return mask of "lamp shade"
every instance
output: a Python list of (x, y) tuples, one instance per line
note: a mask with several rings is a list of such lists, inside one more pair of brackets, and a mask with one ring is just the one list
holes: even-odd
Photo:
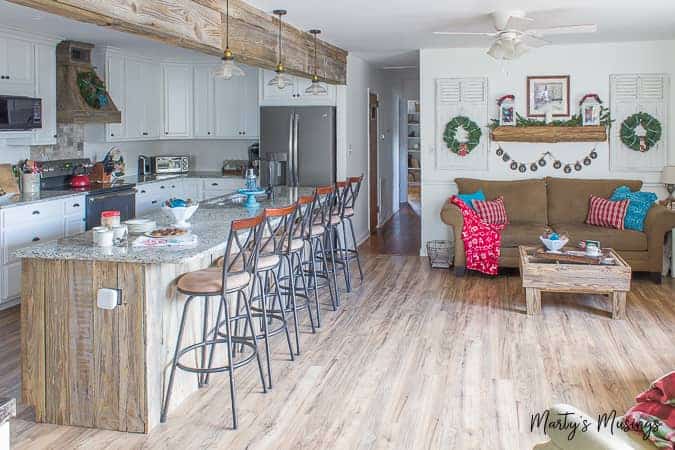
[(671, 184), (675, 185), (675, 166), (667, 166), (663, 168), (661, 179), (662, 183), (667, 184)]

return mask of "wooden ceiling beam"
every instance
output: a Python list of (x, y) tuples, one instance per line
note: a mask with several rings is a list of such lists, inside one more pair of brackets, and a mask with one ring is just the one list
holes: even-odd
[[(189, 49), (212, 55), (222, 55), (225, 43), (225, 0), (7, 0), (10, 2), (76, 20), (127, 32), (167, 44)], [(277, 62), (277, 41), (278, 19), (240, 0), (230, 0), (230, 46), (237, 60), (248, 65), (273, 70)], [(313, 36), (284, 22), (283, 29), (283, 45), (284, 65), (289, 73), (310, 79), (313, 72)], [(318, 42), (318, 75), (324, 81), (335, 84), (346, 84), (347, 52), (323, 41)]]

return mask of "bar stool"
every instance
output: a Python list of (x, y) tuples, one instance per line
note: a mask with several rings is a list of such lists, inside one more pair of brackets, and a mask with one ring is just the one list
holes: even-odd
[[(278, 289), (287, 299), (283, 310), (293, 313), (293, 317), (296, 346), (296, 356), (300, 353), (298, 312), (307, 309), (309, 315), (312, 332), (316, 332), (312, 314), (309, 295), (303, 271), (303, 262), (304, 240), (295, 236), (295, 228), (297, 224), (297, 203), (288, 206), (277, 208), (266, 208), (264, 212), (264, 228), (262, 246), (263, 251), (269, 251), (273, 250), (275, 254), (281, 256), (282, 262), (279, 268), (278, 281)], [(298, 304), (297, 297), (306, 299), (304, 303)], [(298, 286), (298, 280), (302, 281), (302, 286)]]
[[(200, 387), (208, 384), (208, 376), (212, 373), (229, 372), (232, 411), (233, 415), (233, 428), (237, 429), (236, 403), (234, 380), (234, 370), (256, 359), (263, 388), (263, 392), (267, 392), (265, 385), (262, 366), (258, 350), (256, 334), (252, 332), (250, 336), (246, 336), (246, 326), (242, 336), (232, 333), (232, 324), (244, 319), (252, 331), (253, 327), (251, 310), (246, 291), (252, 279), (252, 272), (257, 263), (263, 218), (259, 216), (254, 218), (238, 220), (232, 222), (224, 256), (222, 268), (210, 268), (184, 274), (177, 280), (177, 291), (188, 296), (184, 305), (166, 394), (161, 414), (160, 421), (165, 423), (172, 392), (176, 369), (198, 374), (198, 383)], [(181, 348), (187, 314), (190, 306), (197, 299), (203, 300), (203, 310), (202, 337), (200, 341)], [(219, 297), (219, 305), (212, 339), (209, 327), (209, 301), (210, 297)], [(226, 344), (227, 365), (212, 367), (215, 346)], [(201, 348), (201, 367), (193, 367), (180, 362), (181, 357)], [(241, 298), (245, 307), (245, 315), (232, 314), (227, 296), (236, 293), (238, 301)], [(253, 350), (250, 356), (234, 362), (233, 352), (233, 344), (241, 344)], [(207, 348), (209, 352), (209, 361), (207, 366), (206, 357)], [(224, 324), (226, 332), (219, 331)], [(224, 313), (224, 320), (220, 320)]]
[[(323, 224), (327, 215), (326, 206), (330, 205), (330, 200), (326, 199), (325, 195), (332, 195), (330, 188), (318, 188), (314, 195), (300, 197), (298, 201), (298, 210), (301, 217), (299, 221), (300, 226), (296, 232), (296, 236), (301, 237), (309, 248), (308, 259), (303, 260), (303, 271), (309, 280), (307, 290), (314, 293), (314, 298), (317, 320), (316, 327), (320, 328), (321, 324), (320, 309), (318, 292), (320, 288), (328, 287), (333, 310), (337, 311), (331, 278), (323, 243), (326, 232), (326, 228)], [(320, 285), (319, 279), (323, 280)], [(319, 263), (321, 268), (317, 269)]]
[[(341, 221), (343, 232), (345, 248), (340, 252), (346, 263), (347, 272), (350, 282), (349, 284), (351, 289), (351, 273), (350, 262), (356, 259), (361, 283), (363, 283), (364, 276), (360, 260), (356, 238), (352, 219), (354, 215), (356, 202), (358, 197), (364, 176), (362, 175), (358, 177), (350, 177), (347, 181), (348, 185), (345, 189)], [(347, 232), (347, 225), (349, 229), (353, 246), (349, 246), (349, 240)]]
[[(330, 211), (328, 226), (328, 235), (329, 245), (331, 245), (332, 261), (334, 266), (332, 271), (337, 272), (337, 264), (341, 267), (345, 283), (346, 292), (351, 292), (351, 285), (350, 274), (348, 270), (348, 263), (345, 251), (346, 247), (343, 243), (343, 239), (346, 240), (346, 236), (342, 236), (340, 232), (341, 227), (344, 229), (342, 217), (343, 217), (349, 186), (348, 181), (338, 181), (335, 185), (336, 188), (333, 202)], [(337, 279), (336, 281), (336, 292), (337, 290)]]

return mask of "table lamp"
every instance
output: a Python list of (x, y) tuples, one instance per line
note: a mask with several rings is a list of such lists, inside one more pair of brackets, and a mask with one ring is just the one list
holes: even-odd
[(669, 196), (666, 205), (672, 209), (675, 201), (673, 194), (675, 191), (675, 166), (667, 166), (663, 168), (661, 180), (664, 185), (665, 183)]

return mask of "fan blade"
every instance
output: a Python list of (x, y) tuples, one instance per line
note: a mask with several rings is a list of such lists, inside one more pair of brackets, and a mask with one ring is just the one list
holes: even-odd
[(576, 25), (566, 26), (552, 27), (537, 29), (531, 29), (524, 32), (528, 35), (540, 36), (551, 35), (569, 34), (584, 33), (593, 33), (597, 32), (597, 25), (593, 24), (587, 25)]
[(496, 37), (498, 33), (492, 32), (466, 32), (438, 31), (433, 32), (434, 35), (453, 36), (477, 36), (492, 37)]
[(544, 39), (539, 38), (539, 37), (527, 34), (523, 34), (520, 39), (529, 47), (533, 48), (537, 48), (552, 44), (551, 42)]
[(502, 30), (523, 30), (527, 28), (527, 27), (533, 20), (532, 18), (524, 16), (517, 16), (511, 15), (508, 19), (505, 26)]

